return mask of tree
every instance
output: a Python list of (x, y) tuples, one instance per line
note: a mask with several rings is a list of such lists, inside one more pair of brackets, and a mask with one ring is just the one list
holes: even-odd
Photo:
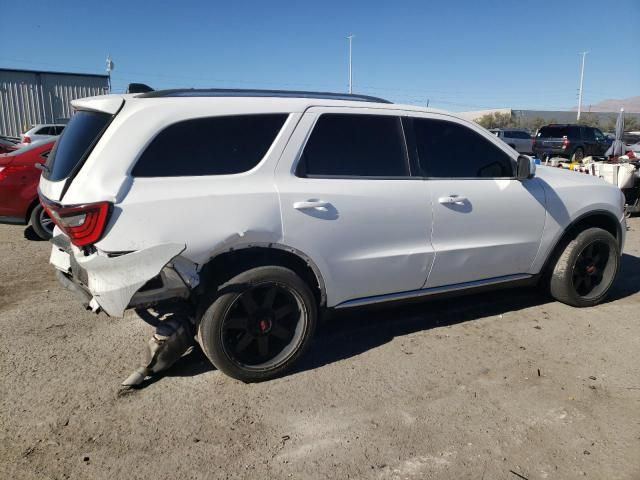
[(599, 128), (600, 126), (600, 122), (598, 116), (591, 113), (584, 113), (581, 117), (577, 122), (578, 124), (583, 125)]
[(517, 127), (516, 123), (512, 117), (510, 113), (493, 112), (493, 113), (486, 114), (475, 121), (475, 122), (488, 129), (493, 128), (508, 128)]
[(549, 124), (544, 118), (540, 117), (534, 117), (536, 118), (521, 121), (521, 127), (527, 129), (531, 132), (536, 132), (540, 128), (545, 125)]
[[(614, 115), (607, 118), (601, 125), (603, 131), (610, 132), (615, 132), (616, 123), (617, 119), (617, 115)], [(629, 131), (640, 130), (640, 124), (635, 117), (625, 116), (625, 131), (627, 132)]]

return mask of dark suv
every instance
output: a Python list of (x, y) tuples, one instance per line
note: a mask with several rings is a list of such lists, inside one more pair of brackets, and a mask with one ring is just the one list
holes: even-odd
[(576, 161), (580, 161), (586, 156), (597, 156), (604, 155), (610, 143), (602, 132), (597, 128), (580, 125), (564, 124), (552, 124), (541, 127), (534, 138), (533, 149), (534, 155), (542, 159), (557, 156), (566, 157)]

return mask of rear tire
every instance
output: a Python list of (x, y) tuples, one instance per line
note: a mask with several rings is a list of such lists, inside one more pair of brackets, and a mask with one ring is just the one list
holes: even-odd
[(49, 240), (52, 236), (53, 230), (55, 225), (40, 203), (38, 203), (33, 209), (30, 216), (30, 222), (37, 235), (44, 240)]
[(317, 323), (317, 304), (314, 296), (308, 285), (292, 270), (278, 266), (263, 266), (251, 269), (237, 275), (217, 288), (211, 299), (203, 301), (202, 308), (203, 312), (198, 327), (198, 339), (205, 354), (218, 369), (233, 378), (246, 382), (256, 382), (268, 380), (282, 375), (290, 370), (307, 349), (312, 339)]
[(617, 240), (608, 232), (599, 228), (590, 228), (581, 232), (567, 244), (554, 266), (549, 285), (552, 297), (561, 302), (576, 307), (587, 307), (597, 305), (606, 297), (615, 279), (619, 268), (620, 258), (620, 252)]
[(577, 148), (571, 157), (572, 162), (581, 162), (584, 158), (584, 150), (581, 148)]

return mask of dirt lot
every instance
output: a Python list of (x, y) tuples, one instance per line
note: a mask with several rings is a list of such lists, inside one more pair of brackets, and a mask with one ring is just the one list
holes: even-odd
[(640, 479), (640, 218), (632, 219), (622, 269), (610, 301), (590, 310), (578, 310), (550, 301), (531, 290), (514, 290), (373, 312), (362, 311), (336, 317), (323, 328), (300, 369), (288, 377), (262, 384), (244, 385), (214, 370), (199, 350), (186, 356), (161, 379), (123, 396), (118, 385), (137, 365), (152, 329), (131, 313), (122, 320), (91, 314), (58, 285), (48, 264), (49, 243), (26, 240), (24, 227), (0, 225), (0, 478), (158, 478), (217, 478), (526, 479), (556, 478)]

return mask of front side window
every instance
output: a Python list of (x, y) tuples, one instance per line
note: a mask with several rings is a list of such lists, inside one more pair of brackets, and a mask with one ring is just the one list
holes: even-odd
[(410, 176), (400, 117), (395, 116), (346, 114), (322, 114), (317, 121), (301, 156), (296, 174), (303, 177), (404, 177)]
[(598, 129), (594, 129), (594, 131), (595, 137), (597, 141), (601, 142), (605, 140), (604, 134)]
[(150, 177), (197, 176), (235, 174), (245, 172), (256, 166), (266, 154), (283, 126), (288, 114), (261, 114), (213, 117), (192, 119), (176, 123), (165, 128), (151, 142), (134, 167), (132, 173), (133, 177)]
[(511, 178), (514, 174), (513, 163), (509, 155), (474, 130), (460, 124), (448, 121), (433, 119), (413, 118), (415, 142), (421, 169), (426, 177), (439, 178)]

